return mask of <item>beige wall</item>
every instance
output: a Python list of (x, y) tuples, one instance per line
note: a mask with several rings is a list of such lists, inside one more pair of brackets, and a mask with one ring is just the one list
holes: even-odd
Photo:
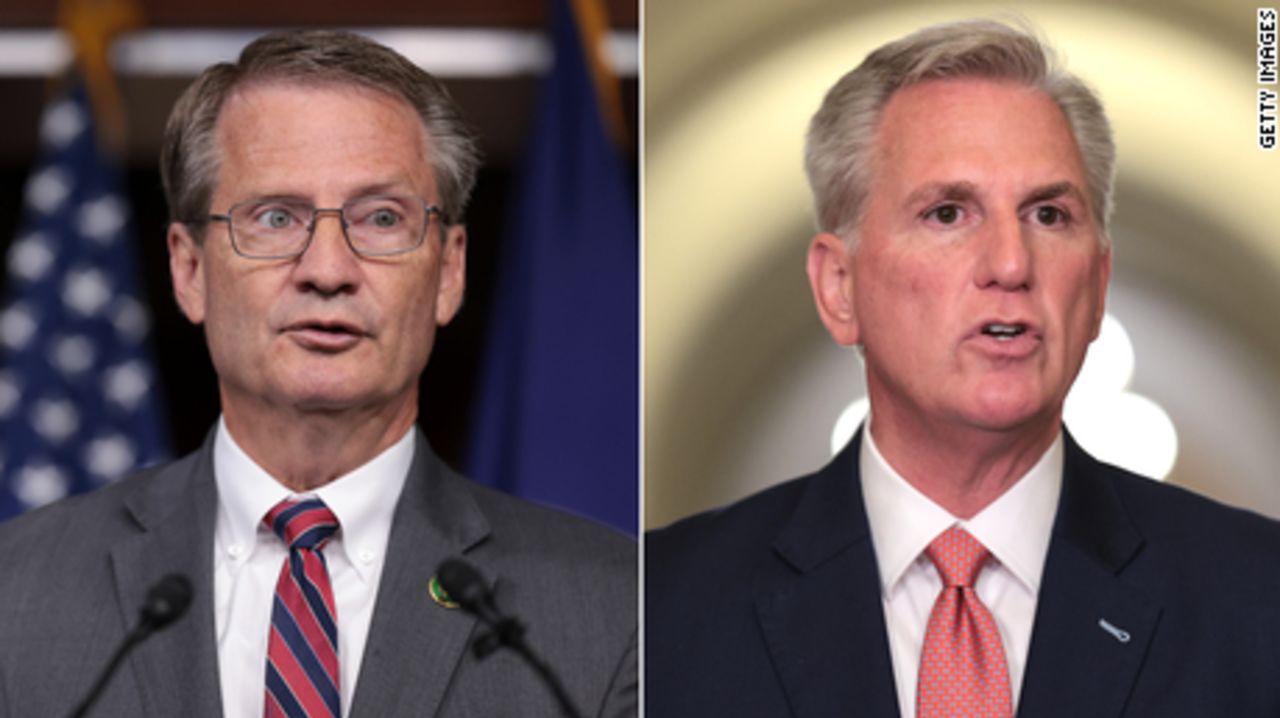
[(1177, 426), (1182, 450), (1170, 480), (1280, 516), (1280, 407), (1280, 222), (1277, 218), (1280, 154), (1255, 149), (1254, 4), (1246, 2), (1021, 3), (985, 5), (828, 1), (648, 0), (644, 5), (644, 341), (646, 526), (654, 527), (820, 465), (828, 455), (829, 426), (844, 403), (862, 390), (858, 360), (827, 339), (810, 305), (802, 258), (813, 227), (801, 163), (803, 129), (827, 87), (877, 45), (930, 22), (1015, 11), (1038, 25), (1074, 69), (1100, 91), (1115, 125), (1120, 153), (1116, 236), (1117, 266), (1111, 308), (1133, 332), (1138, 367), (1133, 386), (1164, 405)]

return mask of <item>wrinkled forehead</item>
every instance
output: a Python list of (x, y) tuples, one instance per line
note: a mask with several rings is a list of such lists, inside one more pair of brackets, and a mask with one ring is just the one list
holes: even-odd
[(272, 103), (280, 104), (282, 97), (291, 96), (302, 99), (305, 107), (306, 98), (322, 98), (328, 95), (344, 96), (352, 100), (394, 108), (415, 120), (423, 145), (427, 146), (430, 141), (428, 128), (420, 115), (408, 99), (389, 90), (351, 80), (301, 75), (273, 74), (244, 79), (229, 90), (218, 112), (215, 136), (223, 142), (227, 115), (234, 109), (242, 109), (247, 105), (258, 105), (272, 109)]
[(949, 78), (920, 81), (897, 90), (886, 103), (877, 126), (872, 155), (872, 195), (893, 186), (927, 183), (1005, 181), (1017, 184), (1071, 183), (1080, 194), (1087, 194), (1083, 159), (1066, 115), (1046, 91), (1017, 81), (983, 78)]
[(413, 191), (436, 194), (431, 161), (431, 142), (421, 119), (407, 101), (390, 93), (352, 83), (303, 81), (282, 78), (256, 81), (237, 88), (229, 95), (220, 112), (215, 133), (220, 160), (214, 193), (228, 183), (268, 184), (258, 190), (281, 191), (293, 186), (313, 185), (322, 181), (382, 184), (400, 182), (413, 185)]

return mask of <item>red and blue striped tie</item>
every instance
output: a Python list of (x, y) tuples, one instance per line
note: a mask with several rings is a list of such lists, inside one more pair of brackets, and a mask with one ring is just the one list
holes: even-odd
[(263, 522), (289, 546), (289, 556), (282, 568), (274, 597), (266, 670), (266, 691), (264, 717), (269, 718), (340, 718), (338, 643), (335, 603), (322, 548), (338, 528), (337, 518), (319, 498), (300, 501), (283, 501), (266, 514)]

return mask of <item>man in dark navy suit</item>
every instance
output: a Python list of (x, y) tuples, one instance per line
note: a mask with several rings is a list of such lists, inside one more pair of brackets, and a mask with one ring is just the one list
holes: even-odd
[(807, 268), (819, 316), (838, 343), (859, 346), (865, 359), (871, 416), (852, 442), (823, 470), (651, 534), (646, 543), (646, 703), (649, 716), (1105, 716), (1280, 716), (1280, 525), (1100, 463), (1080, 449), (1061, 425), (1062, 404), (1101, 322), (1112, 259), (1108, 231), (1115, 151), (1110, 127), (1098, 98), (1028, 32), (986, 20), (930, 27), (878, 49), (830, 90), (810, 126), (805, 159), (821, 229), (809, 248)]

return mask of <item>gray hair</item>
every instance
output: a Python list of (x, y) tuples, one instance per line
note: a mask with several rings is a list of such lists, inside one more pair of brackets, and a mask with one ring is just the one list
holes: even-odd
[(315, 84), (338, 83), (371, 89), (405, 101), (417, 112), (431, 144), (430, 160), (440, 194), (441, 211), (447, 224), (461, 222), (481, 158), (474, 135), (463, 120), (460, 111), (441, 82), (393, 50), (354, 33), (330, 30), (279, 31), (259, 38), (245, 47), (236, 63), (218, 63), (204, 70), (179, 98), (167, 122), (160, 159), (161, 176), (172, 220), (202, 225), (208, 213), (220, 163), (216, 128), (221, 109), (232, 92), (255, 83), (284, 80)]
[(878, 48), (830, 89), (810, 124), (806, 144), (805, 164), (820, 228), (855, 242), (865, 200), (870, 190), (875, 138), (884, 109), (895, 91), (924, 80), (973, 77), (1012, 80), (1043, 90), (1056, 102), (1068, 121), (1081, 154), (1092, 210), (1104, 244), (1109, 244), (1108, 224), (1113, 204), (1115, 147), (1111, 129), (1100, 100), (1084, 82), (1060, 67), (1052, 50), (1031, 32), (990, 20), (968, 20), (928, 27)]

